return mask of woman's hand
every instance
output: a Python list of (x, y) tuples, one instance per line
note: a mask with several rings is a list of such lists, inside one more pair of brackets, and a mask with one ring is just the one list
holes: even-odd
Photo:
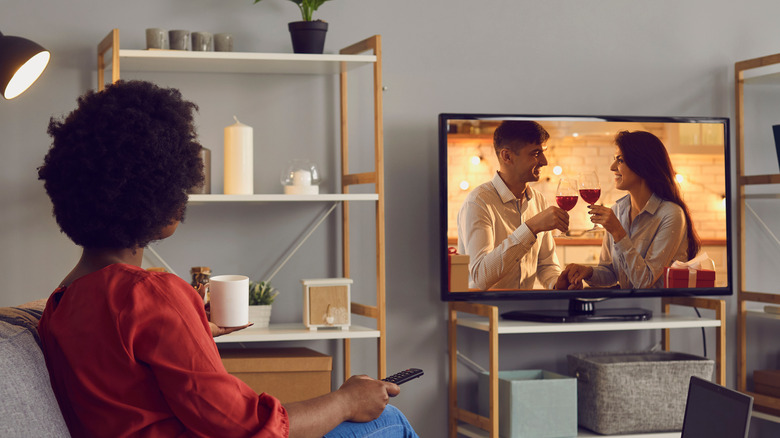
[[(570, 285), (579, 285), (578, 289), (582, 289), (582, 281), (590, 278), (593, 274), (593, 268), (587, 266), (575, 264), (568, 264), (561, 274), (561, 278), (562, 277), (566, 276)], [(570, 286), (569, 289), (573, 289)]]
[[(245, 325), (236, 327), (221, 327), (210, 321), (210, 302), (205, 304), (205, 309), (210, 328), (211, 333), (212, 337), (216, 337), (231, 333), (240, 330), (244, 329), (253, 325), (253, 323), (249, 323)], [(206, 291), (208, 285), (200, 284), (196, 290), (203, 300), (205, 298)]]
[(619, 242), (622, 238), (626, 236), (626, 232), (612, 209), (604, 206), (594, 204), (588, 206), (589, 209), (590, 219), (594, 224), (598, 224), (603, 226), (605, 230), (611, 234), (615, 242)]
[(372, 421), (380, 415), (389, 401), (389, 397), (394, 397), (400, 393), (400, 389), (397, 384), (374, 379), (364, 375), (357, 375), (351, 377), (343, 383), (337, 392), (345, 394), (344, 400), (348, 403), (347, 410), (348, 421), (359, 422), (365, 422)]
[(240, 330), (244, 329), (253, 325), (253, 323), (249, 323), (245, 325), (236, 327), (221, 327), (210, 321), (209, 320), (209, 324), (211, 331), (212, 337), (216, 337), (234, 332)]

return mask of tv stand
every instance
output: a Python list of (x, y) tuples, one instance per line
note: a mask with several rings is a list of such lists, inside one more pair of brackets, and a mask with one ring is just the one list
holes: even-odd
[[(498, 306), (471, 302), (448, 302), (448, 308), (449, 428), (449, 438), (455, 438), (460, 434), (465, 436), (498, 438), (498, 391), (499, 335), (528, 335), (548, 333), (614, 332), (640, 330), (663, 330), (662, 346), (665, 351), (670, 351), (670, 329), (683, 329), (709, 327), (716, 329), (716, 344), (715, 359), (716, 367), (715, 382), (722, 385), (726, 385), (726, 328), (725, 324), (726, 312), (725, 300), (696, 297), (666, 297), (661, 299), (661, 314), (647, 321), (597, 322), (586, 324), (564, 324), (510, 321), (500, 319)], [(490, 409), (487, 417), (458, 406), (458, 327), (487, 334), (489, 349), (489, 388)], [(696, 307), (714, 312), (714, 317), (701, 318), (670, 314), (671, 306)], [(638, 438), (668, 436), (653, 433), (633, 435)], [(590, 433), (581, 430), (578, 437), (595, 436)]]
[(595, 301), (591, 300), (575, 299), (571, 299), (567, 310), (556, 309), (536, 310), (518, 310), (505, 312), (501, 314), (502, 319), (511, 320), (556, 323), (620, 321), (645, 321), (652, 318), (652, 311), (640, 308), (621, 308), (595, 309)]

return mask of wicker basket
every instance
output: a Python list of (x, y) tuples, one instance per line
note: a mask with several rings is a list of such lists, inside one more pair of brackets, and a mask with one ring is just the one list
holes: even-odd
[(696, 376), (710, 381), (714, 368), (714, 361), (690, 354), (665, 352), (587, 353), (568, 356), (569, 374), (578, 378), (578, 424), (600, 434), (612, 434), (675, 431), (682, 429), (685, 406), (690, 376)]

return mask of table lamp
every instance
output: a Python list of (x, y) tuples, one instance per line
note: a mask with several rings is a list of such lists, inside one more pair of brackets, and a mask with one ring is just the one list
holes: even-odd
[(5, 99), (10, 100), (24, 92), (42, 74), (50, 59), (50, 52), (34, 42), (24, 38), (13, 36), (3, 35), (0, 31), (0, 91)]

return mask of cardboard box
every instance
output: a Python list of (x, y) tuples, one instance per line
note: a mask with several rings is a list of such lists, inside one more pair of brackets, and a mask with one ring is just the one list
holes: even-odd
[(242, 380), (258, 393), (265, 392), (277, 398), (283, 403), (300, 401), (323, 395), (331, 392), (331, 381), (332, 357), (306, 348), (299, 348), (263, 348), (233, 349), (220, 351), (223, 363), (228, 372)]
[[(753, 374), (754, 392), (760, 394), (780, 398), (780, 370), (754, 370)], [(775, 409), (770, 407), (754, 405), (754, 409), (777, 416), (780, 416), (780, 409)]]
[(449, 255), (449, 286), (450, 292), (465, 292), (469, 290), (469, 256), (450, 253)]
[(691, 288), (714, 287), (715, 279), (715, 271), (709, 270), (699, 270), (679, 269), (666, 267), (664, 273), (664, 288)]
[[(499, 435), (503, 438), (533, 437), (538, 438), (565, 438), (577, 436), (577, 384), (574, 378), (542, 370), (499, 371)], [(483, 373), (479, 375), (478, 390), (478, 399), (479, 415), (489, 416), (489, 373)]]

